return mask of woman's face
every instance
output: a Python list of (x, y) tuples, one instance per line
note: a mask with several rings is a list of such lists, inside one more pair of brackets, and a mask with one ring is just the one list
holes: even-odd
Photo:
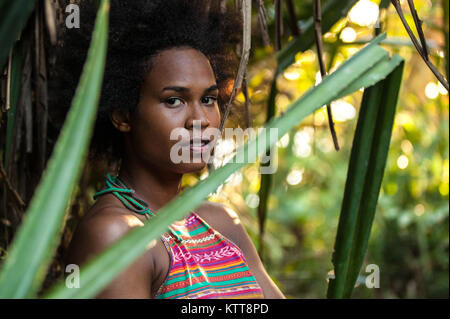
[[(183, 174), (200, 170), (204, 168), (206, 164), (204, 159), (194, 162), (193, 157), (201, 158), (200, 154), (205, 151), (205, 147), (197, 147), (197, 142), (192, 146), (192, 140), (194, 136), (194, 123), (198, 133), (206, 130), (217, 129), (220, 123), (220, 114), (217, 99), (219, 93), (214, 73), (208, 59), (200, 51), (190, 48), (174, 48), (163, 51), (152, 59), (152, 67), (147, 75), (141, 91), (140, 105), (130, 118), (130, 130), (126, 137), (127, 151), (129, 156), (135, 156), (145, 164), (164, 171), (170, 171)], [(189, 137), (188, 144), (183, 147), (184, 151), (189, 151), (190, 160), (186, 163), (175, 163), (173, 156), (173, 147), (180, 148), (183, 143), (177, 142), (182, 138), (176, 134), (171, 138), (171, 134), (181, 129), (185, 134), (185, 142), (187, 132)], [(181, 150), (176, 154), (181, 154)]]

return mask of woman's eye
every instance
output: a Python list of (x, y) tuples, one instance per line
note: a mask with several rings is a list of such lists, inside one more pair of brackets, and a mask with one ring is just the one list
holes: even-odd
[(212, 105), (216, 102), (214, 101), (217, 101), (217, 98), (213, 97), (204, 97), (203, 99), (203, 103), (207, 104), (208, 105)]
[(170, 98), (165, 101), (165, 102), (171, 106), (171, 107), (175, 107), (180, 105), (182, 104), (182, 100), (178, 98)]

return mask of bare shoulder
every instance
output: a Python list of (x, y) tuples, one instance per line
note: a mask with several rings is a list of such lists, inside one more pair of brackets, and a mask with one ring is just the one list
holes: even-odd
[(105, 208), (95, 213), (96, 214), (85, 219), (80, 223), (80, 232), (87, 236), (99, 244), (110, 244), (124, 235), (132, 229), (136, 227), (143, 226), (143, 223), (135, 216), (130, 213), (126, 213), (116, 208)]
[(228, 206), (221, 203), (205, 201), (197, 208), (196, 212), (202, 217), (210, 219), (211, 218), (217, 218), (225, 220), (229, 222), (232, 222), (239, 219), (239, 217), (235, 211)]
[(244, 228), (241, 223), (240, 219), (238, 215), (233, 209), (226, 205), (219, 203), (206, 201), (198, 207), (196, 211), (198, 215), (206, 221), (210, 226), (230, 239), (239, 246), (243, 240), (248, 240), (248, 236)]
[[(113, 202), (103, 201), (103, 204), (92, 207), (83, 219), (78, 226), (70, 244), (65, 260), (66, 264), (71, 263), (81, 265), (92, 257), (96, 255), (137, 227), (143, 227), (145, 218), (117, 205)], [(100, 298), (151, 298), (161, 284), (169, 266), (169, 257), (162, 242), (155, 240), (152, 244), (148, 245), (146, 252), (123, 270), (97, 297)]]
[(95, 212), (91, 212), (81, 220), (75, 232), (70, 244), (66, 258), (68, 262), (72, 260), (80, 263), (85, 261), (95, 254), (103, 250), (122, 237), (131, 230), (144, 224), (137, 217), (125, 212), (119, 208), (113, 207), (105, 207), (100, 209), (96, 209)]

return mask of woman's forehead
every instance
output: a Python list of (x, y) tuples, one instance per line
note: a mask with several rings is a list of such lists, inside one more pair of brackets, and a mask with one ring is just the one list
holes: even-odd
[(207, 57), (199, 51), (192, 48), (173, 48), (161, 52), (153, 58), (152, 67), (148, 74), (147, 73), (146, 81), (154, 87), (162, 88), (168, 85), (172, 85), (188, 87), (193, 86), (209, 87), (216, 83), (214, 72)]

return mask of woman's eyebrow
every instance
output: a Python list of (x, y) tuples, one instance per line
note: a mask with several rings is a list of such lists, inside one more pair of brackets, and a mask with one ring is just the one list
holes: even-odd
[(205, 92), (205, 93), (207, 92), (216, 91), (214, 90), (219, 90), (218, 85), (212, 85), (212, 86), (206, 89)]
[[(189, 88), (178, 86), (167, 86), (162, 89), (162, 92), (168, 90), (172, 90), (178, 92), (189, 92), (190, 90)], [(209, 87), (210, 88), (205, 89), (205, 93), (217, 90), (219, 89), (217, 85), (216, 84)]]
[(162, 93), (163, 92), (167, 90), (170, 90), (178, 92), (188, 92), (189, 90), (189, 89), (185, 87), (175, 86), (167, 86), (162, 89)]

